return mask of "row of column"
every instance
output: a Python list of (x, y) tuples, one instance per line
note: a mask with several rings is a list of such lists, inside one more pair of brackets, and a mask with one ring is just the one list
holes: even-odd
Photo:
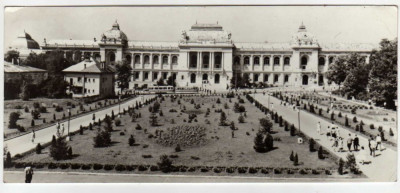
[[(293, 75), (286, 73), (248, 73), (251, 80), (250, 82), (256, 83), (261, 82), (272, 84), (276, 84), (278, 83), (282, 84), (289, 83), (290, 79), (290, 77)], [(285, 76), (287, 76), (287, 82), (285, 82)], [(258, 80), (256, 80), (256, 75), (258, 75)]]
[[(76, 52), (72, 52), (72, 59), (75, 60), (75, 57), (77, 53), (80, 53), (81, 55), (79, 59), (80, 61), (84, 60), (87, 55), (90, 58), (95, 56), (95, 54), (98, 54), (98, 57), (100, 57), (100, 53), (98, 52), (90, 51), (92, 52), (78, 52), (74, 51)], [(64, 51), (64, 58), (67, 58), (67, 53), (70, 51)]]
[[(162, 77), (164, 80), (165, 81), (167, 80), (169, 76), (171, 76), (177, 73), (171, 72), (163, 72), (145, 71), (135, 71), (132, 77), (132, 82), (135, 81), (154, 81), (158, 80)], [(147, 74), (147, 79), (145, 76), (146, 72)], [(164, 77), (164, 73), (166, 73), (166, 77)], [(138, 77), (136, 77), (137, 75), (135, 74), (138, 74)]]
[[(243, 69), (246, 64), (244, 64), (244, 61), (245, 57), (249, 57), (249, 64), (250, 68), (245, 70), (249, 70), (253, 71), (255, 70), (254, 67), (255, 65), (259, 65), (261, 66), (261, 70), (264, 71), (265, 69), (266, 64), (267, 66), (271, 66), (271, 70), (284, 70), (284, 58), (289, 58), (289, 61), (291, 57), (292, 56), (278, 55), (267, 56), (261, 55), (262, 56), (252, 55), (248, 56), (244, 55), (240, 55), (240, 68)], [(276, 57), (279, 57), (279, 65), (273, 63)], [(259, 59), (259, 64), (254, 64), (254, 60), (257, 56)], [(267, 57), (268, 57), (269, 63), (267, 64), (264, 63), (264, 59)], [(288, 65), (290, 65), (290, 61), (289, 63)]]
[[(131, 62), (132, 68), (135, 69), (136, 65), (139, 64), (140, 64), (141, 68), (144, 69), (145, 69), (146, 65), (151, 65), (151, 68), (146, 68), (149, 69), (154, 69), (154, 66), (161, 65), (160, 68), (160, 69), (172, 69), (172, 58), (174, 57), (178, 57), (177, 55), (173, 54), (152, 54), (154, 53), (149, 54), (145, 54), (141, 53), (140, 55), (138, 54), (132, 54), (131, 59), (132, 57)], [(163, 61), (163, 57), (166, 56), (168, 57), (168, 60), (167, 64), (164, 64)], [(154, 56), (158, 56), (158, 63), (153, 63)], [(140, 63), (136, 63), (136, 61), (135, 57), (139, 55), (140, 57)], [(149, 58), (149, 63), (146, 63), (145, 65), (145, 56), (148, 56)], [(168, 67), (166, 68), (164, 68), (164, 65), (168, 65)], [(178, 61), (178, 58), (177, 59)]]
[[(219, 70), (224, 68), (224, 56), (222, 52), (196, 52), (197, 58), (196, 66), (196, 70), (199, 72), (202, 71), (207, 71), (211, 70), (212, 73), (215, 69)], [(209, 57), (209, 61), (208, 63), (209, 67), (207, 68), (203, 68), (203, 61), (203, 57), (205, 56), (208, 55)], [(215, 68), (215, 61), (216, 53), (221, 57), (220, 62), (220, 68)], [(190, 61), (190, 59), (194, 52), (188, 52), (187, 55), (187, 67), (191, 69), (190, 66), (191, 59)]]

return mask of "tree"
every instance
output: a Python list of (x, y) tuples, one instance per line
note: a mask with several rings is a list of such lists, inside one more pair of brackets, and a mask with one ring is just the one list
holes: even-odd
[(220, 126), (224, 126), (227, 124), (225, 123), (227, 118), (225, 113), (222, 111), (220, 114), (220, 120), (219, 124)]
[(359, 173), (358, 172), (357, 164), (356, 159), (354, 155), (355, 154), (350, 153), (346, 156), (347, 160), (345, 164), (347, 169), (348, 167), (351, 173), (352, 171), (355, 174)]
[(18, 112), (12, 112), (11, 114), (10, 112), (9, 121), (9, 128), (16, 128), (18, 127), (17, 122), (18, 121), (20, 117), (20, 113)]
[[(350, 71), (343, 84), (343, 93), (347, 94), (349, 97), (353, 96), (358, 99), (363, 100), (367, 100), (367, 90), (369, 77), (369, 73), (370, 69), (369, 65), (362, 62), (356, 67), (350, 70)], [(365, 60), (359, 59), (363, 62)]]
[(14, 50), (10, 50), (5, 54), (4, 59), (4, 60), (8, 62), (12, 62), (14, 60), (12, 59), (17, 60), (18, 60), (19, 56), (19, 52)]
[(379, 105), (381, 105), (386, 101), (386, 107), (394, 109), (395, 105), (394, 100), (397, 99), (397, 44), (398, 40), (397, 39), (390, 41), (384, 38), (380, 43), (380, 50), (373, 50), (371, 54), (370, 59), (371, 70), (369, 76), (369, 88), (372, 99), (374, 101)]
[(163, 78), (162, 77), (156, 82), (157, 86), (165, 86), (166, 85)]
[(289, 158), (291, 160), (289, 161), (294, 161), (294, 154), (292, 150)]
[(245, 73), (244, 72), (243, 76), (239, 73), (233, 73), (233, 75), (230, 82), (231, 82), (231, 88), (241, 88), (250, 86), (250, 79), (249, 74)]
[(344, 162), (342, 158), (340, 158), (339, 161), (338, 173), (341, 175), (345, 174), (344, 173)]
[(240, 123), (244, 123), (245, 121), (244, 117), (241, 115), (238, 117), (238, 122)]
[(314, 152), (315, 150), (314, 148), (315, 142), (316, 141), (312, 138), (310, 138), (309, 141), (309, 150), (310, 152)]
[(110, 132), (113, 130), (112, 124), (112, 120), (110, 116), (106, 115), (104, 119), (105, 124), (106, 122), (105, 129)]
[(126, 61), (125, 61), (121, 63), (117, 63), (116, 68), (116, 76), (117, 76), (116, 80), (118, 83), (118, 88), (120, 88), (122, 93), (122, 90), (127, 89), (129, 88), (129, 84), (131, 77), (132, 73), (132, 69), (128, 62)]
[(171, 86), (176, 87), (176, 83), (173, 77), (174, 76), (169, 76), (167, 80), (167, 85)]
[(4, 167), (7, 168), (11, 167), (12, 165), (12, 161), (10, 152), (7, 152), (6, 157), (4, 161)]
[(320, 146), (318, 150), (318, 158), (320, 159), (324, 159), (325, 157), (324, 158), (322, 146)]
[(94, 147), (106, 147), (110, 145), (111, 143), (111, 134), (106, 130), (102, 130), (96, 133), (98, 134), (94, 137)]
[(29, 86), (27, 82), (25, 81), (24, 80), (21, 86), (21, 92), (19, 96), (21, 97), (19, 98), (25, 101), (28, 101), (30, 97)]
[(149, 121), (152, 127), (153, 126), (157, 126), (158, 125), (157, 116), (154, 112), (152, 113), (151, 114), (149, 118), (150, 120)]
[(298, 160), (299, 162), (297, 152), (294, 157), (294, 161), (292, 162), (294, 162), (294, 166), (300, 165), (299, 164)]
[(133, 136), (134, 135), (130, 135), (130, 137), (128, 141), (129, 145), (129, 146), (133, 146), (135, 144), (135, 140)]
[(265, 150), (264, 137), (263, 132), (260, 130), (259, 130), (256, 135), (254, 139), (254, 144), (253, 149), (254, 147), (255, 151), (261, 153), (267, 151)]
[(166, 173), (171, 171), (173, 167), (172, 165), (172, 161), (169, 159), (167, 155), (163, 155), (161, 156), (160, 157), (160, 162), (157, 163), (158, 166), (162, 172)]
[(328, 72), (327, 70), (326, 74), (328, 81), (334, 82), (335, 83), (339, 85), (339, 88), (346, 78), (349, 72), (349, 65), (347, 65), (347, 62), (348, 56), (341, 56), (337, 58), (333, 64), (329, 65)]
[(290, 128), (290, 134), (291, 136), (295, 136), (296, 134), (296, 130), (294, 125), (292, 124)]
[(45, 60), (46, 58), (46, 54), (37, 54), (33, 52), (31, 53), (30, 53), (26, 59), (22, 61), (23, 66), (24, 65), (33, 67), (43, 69), (47, 69)]
[(72, 147), (69, 146), (67, 150), (67, 156), (70, 160), (73, 156), (73, 154)]
[(80, 125), (79, 132), (80, 135), (83, 135), (83, 129), (82, 125)]
[(262, 127), (262, 131), (265, 133), (267, 133), (271, 132), (271, 129), (273, 125), (272, 121), (268, 118), (270, 117), (264, 117), (266, 118), (262, 118), (258, 121), (260, 121), (260, 126)]
[(273, 141), (274, 141), (272, 136), (268, 133), (266, 136), (265, 140), (264, 142), (266, 151), (270, 151), (274, 149)]
[(54, 145), (53, 143), (51, 147), (50, 148), (50, 155), (53, 159), (58, 160), (63, 160), (68, 158), (68, 147), (66, 143), (63, 138), (59, 137), (61, 138), (56, 139), (56, 141)]

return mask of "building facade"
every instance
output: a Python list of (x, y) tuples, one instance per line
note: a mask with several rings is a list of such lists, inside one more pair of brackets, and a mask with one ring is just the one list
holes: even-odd
[(42, 52), (58, 49), (64, 51), (66, 58), (73, 59), (93, 58), (108, 65), (113, 65), (117, 63), (126, 62), (132, 66), (133, 74), (130, 84), (130, 89), (154, 85), (160, 78), (165, 80), (172, 75), (178, 87), (199, 87), (214, 90), (229, 89), (231, 80), (234, 74), (248, 75), (251, 82), (282, 86), (326, 86), (328, 82), (325, 74), (330, 64), (334, 62), (337, 57), (353, 53), (357, 53), (365, 58), (368, 63), (370, 54), (375, 45), (365, 44), (341, 44), (327, 45), (319, 43), (315, 37), (307, 31), (306, 27), (302, 24), (294, 34), (291, 40), (285, 43), (242, 43), (233, 41), (231, 33), (227, 32), (219, 24), (195, 24), (188, 30), (182, 32), (180, 41), (174, 42), (156, 42), (129, 40), (127, 36), (120, 28), (119, 24), (115, 22), (111, 29), (102, 34), (100, 39), (86, 40), (44, 40), (41, 46)]

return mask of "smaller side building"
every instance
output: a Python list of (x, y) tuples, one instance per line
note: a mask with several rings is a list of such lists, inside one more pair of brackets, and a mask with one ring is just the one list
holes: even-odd
[(90, 97), (94, 97), (96, 96), (101, 97), (108, 97), (114, 95), (114, 85), (115, 81), (114, 74), (114, 70), (110, 67), (103, 63), (97, 62), (96, 60), (88, 58), (84, 60), (63, 70), (64, 76), (64, 80), (70, 84), (67, 90), (67, 94), (72, 94), (72, 97), (77, 98)]
[(41, 69), (23, 65), (15, 64), (8, 62), (4, 61), (4, 95), (5, 99), (11, 99), (18, 98), (18, 95), (21, 91), (21, 87), (24, 81), (30, 85), (38, 85), (47, 78), (48, 74), (46, 70)]

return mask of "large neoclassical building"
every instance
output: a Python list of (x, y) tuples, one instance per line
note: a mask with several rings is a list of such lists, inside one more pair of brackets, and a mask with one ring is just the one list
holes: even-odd
[(288, 86), (299, 86), (303, 85), (322, 86), (328, 84), (325, 75), (329, 66), (338, 56), (353, 53), (357, 53), (365, 57), (366, 62), (369, 62), (369, 57), (374, 45), (366, 44), (340, 44), (326, 45), (318, 42), (302, 23), (297, 31), (287, 43), (272, 43), (268, 42), (258, 43), (243, 43), (235, 42), (231, 34), (223, 29), (222, 25), (214, 24), (195, 24), (188, 30), (182, 32), (180, 41), (174, 42), (157, 42), (130, 40), (121, 29), (119, 24), (115, 22), (110, 30), (103, 33), (99, 39), (87, 40), (44, 40), (40, 47), (41, 53), (57, 49), (64, 51), (66, 58), (78, 60), (82, 60), (89, 57), (107, 65), (114, 65), (121, 62), (128, 62), (133, 70), (133, 75), (131, 80), (130, 89), (135, 88), (154, 85), (160, 78), (167, 79), (170, 75), (175, 79), (178, 87), (200, 87), (210, 89), (226, 89), (230, 87), (230, 82), (234, 73), (249, 75), (251, 82), (261, 82), (273, 85)]

